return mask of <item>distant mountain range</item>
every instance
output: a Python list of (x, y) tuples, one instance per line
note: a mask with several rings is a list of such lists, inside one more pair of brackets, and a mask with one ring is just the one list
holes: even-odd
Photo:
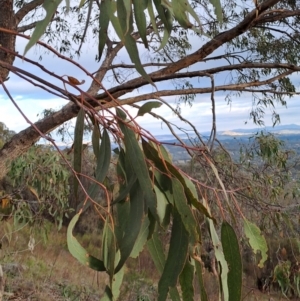
[[(294, 124), (291, 124), (287, 125), (278, 125), (274, 127), (270, 126), (258, 128), (248, 129), (236, 129), (224, 131), (221, 131), (217, 132), (217, 137), (222, 140), (227, 138), (234, 137), (248, 137), (256, 133), (261, 132), (269, 132), (278, 135), (300, 135), (300, 125)], [(174, 136), (170, 134), (166, 135), (157, 135), (155, 136), (157, 140), (161, 141), (165, 141), (174, 140)], [(187, 139), (188, 138), (186, 134), (180, 133), (179, 132), (178, 136), (183, 139)], [(204, 132), (200, 134), (204, 137), (209, 137), (210, 133), (211, 132)], [(191, 137), (195, 136), (191, 133)]]
[(239, 136), (242, 135), (249, 135), (254, 134), (254, 133), (263, 131), (264, 132), (268, 132), (280, 135), (285, 135), (300, 134), (300, 125), (294, 124), (290, 124), (288, 125), (278, 125), (274, 127), (269, 126), (267, 127), (262, 128), (246, 129), (236, 129), (228, 131), (220, 132), (217, 134), (222, 135), (232, 136), (235, 135)]

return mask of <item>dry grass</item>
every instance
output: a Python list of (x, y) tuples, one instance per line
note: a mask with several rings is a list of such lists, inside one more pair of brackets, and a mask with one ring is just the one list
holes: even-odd
[[(108, 279), (105, 273), (97, 273), (89, 268), (84, 266), (71, 256), (66, 246), (66, 229), (57, 232), (54, 227), (49, 225), (47, 242), (43, 242), (43, 231), (39, 229), (30, 233), (28, 227), (9, 235), (11, 225), (0, 222), (0, 237), (2, 244), (0, 251), (0, 262), (3, 266), (5, 271), (5, 294), (4, 300), (35, 301), (98, 301), (101, 297)], [(125, 301), (157, 301), (157, 285), (159, 276), (147, 251), (143, 251), (137, 260), (129, 259), (127, 266), (122, 287), (120, 300)], [(243, 282), (248, 285), (243, 287), (243, 301), (275, 301), (284, 300), (279, 293), (264, 294), (256, 289), (254, 280), (247, 279)], [(99, 256), (100, 236), (95, 231), (90, 234), (78, 235), (78, 239), (87, 250), (95, 256)], [(218, 284), (214, 275), (205, 270), (203, 277), (210, 301), (218, 301)], [(28, 250), (28, 243), (31, 234), (35, 238), (36, 244), (33, 251)], [(195, 284), (196, 300), (200, 300), (199, 290)]]
[[(66, 230), (62, 229), (61, 231), (51, 230), (47, 242), (43, 244), (41, 233), (33, 235), (37, 243), (32, 252), (27, 247), (30, 236), (29, 230), (25, 228), (11, 235), (10, 239), (2, 238), (3, 244), (0, 256), (0, 262), (3, 266), (6, 273), (5, 287), (6, 295), (5, 300), (30, 300), (38, 300), (42, 301), (63, 300), (98, 300), (104, 290), (107, 278), (105, 273), (97, 273), (89, 268), (82, 265), (68, 252), (66, 244)], [(4, 234), (3, 229), (6, 227), (1, 227), (1, 238)], [(92, 249), (90, 244), (87, 249)], [(89, 241), (94, 241), (91, 237)], [(85, 241), (89, 240), (85, 237)]]

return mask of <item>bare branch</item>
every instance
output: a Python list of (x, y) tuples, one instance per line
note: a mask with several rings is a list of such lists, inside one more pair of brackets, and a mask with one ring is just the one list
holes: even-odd
[(44, 3), (44, 0), (34, 0), (32, 1), (27, 3), (20, 9), (19, 10), (15, 15), (17, 24), (17, 26), (28, 13)]
[(293, 10), (293, 11), (281, 9), (280, 10), (276, 10), (268, 11), (263, 14), (257, 19), (256, 24), (268, 23), (277, 21), (290, 17), (299, 16), (300, 14), (300, 10)]
[(36, 26), (37, 22), (32, 22), (34, 23), (31, 23), (27, 25), (22, 26), (17, 28), (17, 31), (21, 33), (25, 33), (24, 32), (33, 28)]
[[(155, 92), (136, 96), (120, 100), (122, 105), (126, 105), (131, 104), (142, 101), (152, 99), (157, 99), (161, 97), (180, 95), (195, 94), (201, 94), (212, 93), (213, 90), (212, 87), (207, 87), (205, 88), (192, 88), (188, 89), (166, 90), (162, 90)], [(262, 81), (254, 81), (247, 83), (237, 84), (223, 85), (214, 87), (214, 91), (245, 91), (247, 87), (257, 87), (267, 85), (275, 81), (285, 77), (293, 72), (291, 71), (287, 71), (272, 78)], [(104, 106), (107, 108), (113, 107), (116, 105), (107, 103)], [(285, 95), (291, 95), (292, 93), (286, 91)], [(251, 92), (257, 92), (258, 90), (253, 89)]]
[[(106, 70), (109, 70), (119, 68), (136, 68), (136, 66), (132, 64), (117, 64), (109, 66)], [(141, 66), (145, 67), (165, 67), (170, 65), (172, 63), (146, 63)]]

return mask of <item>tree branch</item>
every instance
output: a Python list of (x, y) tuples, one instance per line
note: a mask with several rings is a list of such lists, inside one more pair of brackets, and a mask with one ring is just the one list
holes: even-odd
[(32, 1), (27, 3), (20, 9), (19, 10), (15, 15), (17, 23), (17, 25), (21, 22), (24, 17), (31, 11), (44, 3), (44, 0), (34, 0)]
[[(225, 43), (242, 34), (247, 31), (250, 27), (254, 25), (255, 20), (259, 19), (260, 15), (280, 1), (278, 0), (266, 0), (259, 5), (259, 9), (255, 8), (245, 17), (243, 21), (231, 29), (221, 33), (205, 44), (200, 49), (180, 60), (176, 63), (150, 74), (150, 77), (156, 79), (173, 74), (202, 60)], [(8, 163), (24, 152), (34, 143), (38, 140), (40, 136), (32, 126), (14, 136), (11, 141), (5, 144), (0, 151), (0, 155), (1, 159), (0, 164), (0, 180), (7, 173)], [(59, 111), (39, 121), (35, 124), (42, 133), (48, 133), (66, 121), (76, 116), (78, 112), (78, 106), (74, 104), (70, 103)], [(136, 87), (139, 87), (148, 84), (147, 80), (141, 77), (137, 78), (127, 82), (127, 83), (116, 88), (111, 89), (113, 98), (119, 97)], [(31, 10), (43, 3), (43, 0), (34, 0), (23, 7), (16, 15), (18, 22)], [(105, 105), (104, 107), (108, 107), (116, 104), (112, 102)]]
[[(167, 90), (162, 90), (157, 92), (149, 93), (128, 98), (123, 99), (119, 100), (122, 105), (127, 105), (147, 100), (154, 99), (158, 99), (162, 97), (181, 95), (196, 94), (203, 94), (210, 93), (218, 91), (244, 91), (250, 87), (257, 87), (267, 85), (288, 75), (292, 73), (292, 71), (288, 71), (269, 79), (262, 81), (254, 81), (247, 83), (237, 84), (223, 85), (214, 87), (196, 88), (185, 89)], [(103, 106), (106, 108), (111, 108), (117, 105), (114, 103), (107, 103)], [(250, 92), (257, 92), (259, 91), (254, 89)], [(289, 95), (294, 94), (287, 92), (284, 94)], [(282, 94), (279, 92), (273, 92), (275, 93)], [(271, 90), (272, 92), (275, 90)]]
[(17, 31), (21, 33), (25, 33), (24, 32), (33, 28), (36, 26), (37, 22), (32, 22), (34, 23), (31, 23), (27, 25), (22, 26), (17, 28)]
[(281, 10), (273, 10), (269, 12), (267, 12), (261, 15), (257, 20), (256, 24), (269, 23), (282, 20), (283, 19), (290, 17), (299, 16), (300, 14), (300, 10), (292, 10), (294, 11), (279, 9)]

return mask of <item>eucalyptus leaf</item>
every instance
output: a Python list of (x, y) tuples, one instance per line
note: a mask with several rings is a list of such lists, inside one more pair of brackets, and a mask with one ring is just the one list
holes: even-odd
[(258, 227), (254, 224), (248, 220), (244, 219), (244, 229), (246, 237), (249, 239), (249, 243), (255, 254), (260, 253), (262, 257), (258, 265), (261, 268), (263, 268), (264, 264), (268, 257), (267, 252), (268, 252), (268, 248), (267, 243), (265, 238)]
[(139, 108), (137, 116), (142, 116), (147, 113), (151, 112), (152, 109), (161, 107), (162, 103), (161, 102), (153, 101), (149, 101), (151, 102), (147, 102), (144, 104)]
[(44, 0), (42, 8), (43, 7), (46, 11), (46, 15), (44, 19), (40, 21), (37, 22), (35, 28), (29, 41), (25, 47), (24, 54), (25, 55), (32, 46), (36, 44), (44, 33), (48, 25), (51, 21), (53, 17), (56, 12), (58, 7), (62, 0)]
[(97, 271), (106, 271), (103, 261), (100, 260), (96, 258), (91, 255), (82, 247), (78, 241), (73, 235), (73, 230), (79, 218), (80, 214), (81, 213), (79, 213), (74, 216), (69, 224), (67, 231), (67, 242), (68, 248), (71, 254), (80, 262), (86, 266), (87, 266)]

